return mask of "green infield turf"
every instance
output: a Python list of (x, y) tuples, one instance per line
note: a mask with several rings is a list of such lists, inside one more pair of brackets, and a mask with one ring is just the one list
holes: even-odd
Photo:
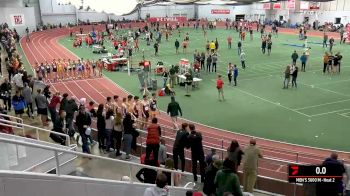
[[(218, 29), (213, 31), (208, 31), (208, 41), (218, 39), (219, 45), (218, 69), (217, 74), (213, 73), (207, 74), (204, 70), (201, 74), (203, 80), (199, 85), (199, 89), (194, 89), (190, 97), (186, 97), (184, 87), (175, 86), (176, 98), (182, 107), (185, 118), (208, 125), (236, 132), (270, 139), (311, 146), (349, 151), (350, 145), (348, 138), (350, 138), (350, 70), (349, 59), (350, 46), (335, 44), (333, 51), (342, 53), (343, 57), (340, 75), (322, 74), (323, 61), (322, 56), (325, 51), (321, 44), (309, 43), (311, 53), (309, 61), (306, 67), (306, 72), (299, 72), (297, 89), (282, 89), (283, 73), (286, 65), (291, 63), (291, 54), (295, 50), (301, 55), (303, 48), (289, 45), (301, 45), (305, 42), (298, 40), (298, 35), (281, 34), (277, 37), (273, 37), (272, 56), (263, 55), (260, 50), (261, 43), (260, 38), (260, 33), (254, 32), (254, 40), (251, 41), (248, 34), (243, 44), (243, 49), (246, 54), (246, 70), (241, 69), (237, 48), (238, 33), (231, 30)], [(206, 42), (202, 30), (182, 29), (181, 37), (176, 31), (166, 42), (164, 35), (160, 47), (159, 56), (154, 55), (153, 43), (147, 47), (145, 40), (139, 39), (140, 51), (134, 53), (132, 64), (137, 67), (139, 62), (142, 58), (142, 49), (144, 49), (145, 58), (152, 61), (154, 67), (158, 61), (164, 62), (166, 66), (178, 63), (181, 58), (186, 58), (193, 61), (193, 50), (204, 51)], [(139, 88), (139, 82), (135, 72), (129, 77), (126, 72), (104, 72), (105, 76), (135, 95), (140, 95)], [(73, 48), (69, 37), (61, 38), (60, 43), (77, 55), (86, 59), (98, 59), (102, 55), (93, 53), (91, 48)], [(227, 64), (230, 62), (237, 64), (239, 69), (238, 86), (234, 87), (228, 85), (227, 74)], [(176, 55), (174, 44), (175, 39), (183, 40), (186, 32), (190, 33), (190, 42), (187, 54), (182, 54), (182, 48), (180, 54)], [(226, 102), (218, 102), (215, 80), (218, 73), (222, 75), (225, 83), (224, 90)], [(171, 97), (161, 97), (159, 100), (161, 109), (165, 110)], [(228, 34), (233, 37), (232, 49), (228, 49), (226, 41)], [(323, 38), (309, 37), (310, 42), (321, 42)], [(158, 79), (158, 86), (163, 85), (162, 76), (151, 76)], [(114, 52), (113, 47), (106, 40), (105, 45), (109, 51)], [(300, 70), (300, 60), (296, 63)]]

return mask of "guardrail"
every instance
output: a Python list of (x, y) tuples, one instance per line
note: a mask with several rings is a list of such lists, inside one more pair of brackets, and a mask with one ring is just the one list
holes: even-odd
[[(263, 150), (271, 151), (276, 152), (290, 156), (293, 156), (295, 162), (299, 162), (299, 159), (305, 157), (303, 158), (313, 159), (318, 161), (322, 161), (325, 157), (318, 155), (318, 154), (296, 151), (292, 149), (279, 148), (275, 148), (268, 146), (260, 144), (259, 147)], [(213, 149), (224, 149), (224, 147), (230, 144), (232, 140), (221, 139), (209, 136), (204, 134), (202, 138), (208, 138), (212, 140), (216, 140), (217, 142), (218, 143), (213, 143)], [(167, 133), (171, 132), (176, 133), (177, 130), (173, 127), (159, 123), (157, 124)], [(142, 120), (136, 120), (136, 122), (144, 124), (151, 124), (150, 122), (140, 121)], [(248, 145), (248, 142), (245, 142), (239, 141), (240, 145)], [(210, 143), (205, 141), (204, 139), (204, 143)], [(216, 147), (214, 146), (220, 146), (220, 148)], [(259, 140), (259, 138), (256, 139)]]
[(44, 145), (31, 143), (23, 141), (19, 141), (11, 139), (4, 138), (0, 138), (0, 142), (12, 144), (17, 145), (27, 146), (30, 147), (53, 151), (54, 153), (56, 164), (56, 175), (58, 176), (61, 174), (60, 169), (60, 165), (58, 155), (59, 157), (59, 153), (65, 153), (88, 158), (93, 159), (97, 159), (105, 161), (108, 161), (121, 164), (128, 165), (129, 169), (129, 176), (131, 184), (133, 182), (132, 177), (133, 179), (132, 172), (132, 166), (136, 166), (138, 167), (152, 169), (158, 171), (166, 172), (171, 173), (171, 187), (174, 187), (174, 175), (176, 174), (180, 174), (188, 177), (192, 177), (192, 174), (186, 172), (182, 172), (174, 170), (167, 169), (159, 167), (155, 167), (132, 162), (114, 159), (111, 158), (94, 155), (84, 153), (80, 152), (72, 151)]
[(38, 132), (43, 132), (51, 134), (51, 133), (54, 134), (61, 136), (62, 136), (65, 138), (66, 142), (65, 144), (68, 146), (70, 146), (70, 139), (69, 135), (63, 133), (59, 133), (54, 131), (49, 130), (38, 127), (32, 126), (27, 124), (21, 123), (16, 122), (2, 119), (0, 119), (0, 125), (4, 126), (8, 126), (9, 127), (22, 129), (22, 133), (25, 138), (26, 131), (25, 128), (30, 128), (35, 130), (36, 135), (36, 139), (39, 140), (40, 140), (40, 133)]

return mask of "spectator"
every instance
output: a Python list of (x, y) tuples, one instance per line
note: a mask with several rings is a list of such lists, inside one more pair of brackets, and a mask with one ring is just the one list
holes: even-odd
[(161, 130), (160, 126), (157, 124), (158, 122), (157, 118), (153, 118), (152, 120), (152, 124), (147, 128), (147, 132), (146, 147), (146, 159), (147, 161), (150, 157), (150, 155), (153, 151), (155, 162), (158, 162), (159, 143), (160, 142)]
[(214, 149), (212, 148), (210, 153), (206, 155), (205, 160), (205, 161), (208, 166), (212, 163), (212, 159), (215, 154), (216, 156), (216, 149)]
[(59, 110), (64, 110), (68, 101), (68, 94), (66, 93), (64, 93), (62, 97), (63, 97), (61, 101), (60, 100), (60, 105)]
[(239, 146), (238, 142), (236, 141), (238, 140), (232, 140), (230, 145), (228, 149), (227, 150), (227, 157), (232, 161), (235, 163), (236, 171), (238, 167), (241, 163), (243, 153), (244, 154), (240, 147)]
[[(316, 186), (316, 195), (327, 195), (331, 196), (336, 195), (334, 196), (341, 195), (343, 192), (343, 188), (342, 179), (337, 178), (334, 183), (317, 183)], [(329, 158), (326, 158), (324, 162), (323, 161), (322, 166), (332, 167), (334, 171), (334, 175), (337, 176), (343, 176), (343, 175), (345, 172), (345, 168), (343, 163), (338, 160), (338, 156), (336, 153), (332, 153)]]
[(120, 151), (123, 134), (122, 129), (122, 114), (120, 110), (118, 110), (118, 107), (115, 107), (115, 112), (114, 126), (113, 131), (114, 129), (114, 134), (116, 142), (116, 155), (117, 157), (121, 155)]
[(68, 129), (68, 134), (71, 136), (73, 136), (75, 132), (73, 125), (73, 121), (75, 112), (78, 111), (78, 106), (73, 97), (70, 97), (72, 98), (65, 103), (63, 102), (60, 103), (64, 104), (64, 109), (66, 113), (66, 126)]
[(12, 88), (11, 84), (7, 78), (5, 78), (3, 83), (2, 83), (0, 87), (0, 91), (1, 99), (3, 100), (5, 108), (5, 110), (10, 111), (11, 109), (11, 92)]
[(191, 149), (192, 168), (193, 178), (194, 176), (194, 181), (197, 182), (197, 161), (199, 161), (200, 166), (201, 182), (204, 182), (205, 174), (205, 167), (204, 154), (202, 142), (202, 137), (201, 133), (196, 131), (195, 128), (196, 127), (192, 124), (189, 125), (189, 126), (191, 133), (189, 134), (187, 143)]
[(165, 189), (165, 188), (167, 181), (167, 176), (162, 173), (161, 173), (157, 175), (156, 180), (156, 187), (150, 187), (146, 188), (143, 196), (167, 196), (168, 194), (168, 190)]
[(97, 119), (97, 127), (98, 133), (97, 137), (98, 137), (99, 148), (100, 150), (104, 150), (106, 146), (105, 145), (105, 116), (103, 110), (104, 110), (104, 106), (103, 104), (99, 104), (96, 115)]
[(165, 141), (162, 137), (160, 140), (159, 151), (158, 156), (158, 160), (160, 164), (164, 165), (167, 158), (166, 150)]
[[(15, 95), (12, 98), (12, 104), (15, 111), (16, 118), (17, 117), (23, 118), (22, 117), (23, 112), (24, 114), (24, 110), (26, 106), (25, 100), (24, 98), (19, 91), (16, 91)], [(17, 121), (18, 123), (20, 122), (18, 121)]]
[(243, 181), (244, 191), (252, 193), (254, 188), (257, 177), (258, 167), (258, 159), (263, 157), (262, 156), (262, 155), (259, 148), (257, 147), (256, 146), (256, 140), (251, 138), (249, 146), (246, 147), (244, 151), (244, 156), (243, 175)]
[[(156, 180), (157, 172), (156, 170), (147, 168), (142, 168), (137, 172), (136, 177), (140, 182), (145, 183), (154, 184)], [(145, 165), (152, 166), (156, 167), (156, 162), (153, 160), (145, 160)]]
[(170, 116), (172, 120), (174, 127), (175, 129), (177, 126), (177, 117), (179, 116), (179, 112), (182, 117), (182, 111), (180, 106), (178, 102), (175, 101), (175, 97), (173, 95), (171, 98), (171, 102), (168, 105), (167, 112)]
[(51, 117), (52, 122), (55, 122), (57, 117), (57, 106), (60, 102), (60, 92), (56, 92), (51, 99), (49, 104), (48, 107)]
[[(173, 159), (169, 158), (168, 157), (165, 161), (165, 169), (174, 170), (174, 164)], [(181, 176), (178, 174), (174, 173), (173, 175), (174, 179), (173, 178), (174, 184), (174, 186), (178, 186), (179, 185), (179, 181)], [(171, 185), (171, 172), (163, 172), (167, 177), (167, 183), (170, 187)]]
[(185, 166), (185, 161), (184, 148), (186, 147), (187, 143), (187, 138), (189, 134), (187, 130), (188, 126), (187, 122), (182, 124), (182, 129), (178, 130), (176, 133), (176, 135), (173, 147), (173, 151), (174, 167), (177, 171), (178, 167), (178, 158), (180, 158), (181, 162), (181, 168), (182, 172), (184, 172)]
[(48, 112), (48, 102), (46, 98), (43, 94), (41, 90), (42, 89), (38, 89), (37, 91), (38, 95), (35, 97), (35, 101), (37, 106), (37, 111), (38, 115), (41, 115), (41, 119), (43, 126), (48, 126), (47, 118)]
[(26, 102), (27, 109), (27, 113), (29, 118), (33, 118), (34, 120), (33, 112), (34, 114), (33, 107), (33, 101), (32, 92), (28, 85), (28, 83), (26, 83), (25, 82), (23, 91), (22, 93), (24, 98)]
[[(53, 131), (60, 133), (66, 133), (66, 132), (64, 128), (65, 111), (64, 110), (61, 110), (60, 112), (59, 110), (59, 114), (58, 118), (55, 119), (55, 121), (53, 121)], [(51, 133), (50, 134), (50, 138), (52, 139), (56, 142), (62, 144), (60, 145), (65, 145), (66, 139), (65, 137)]]
[(350, 164), (346, 164), (345, 166), (346, 170), (346, 177), (345, 182), (346, 186), (345, 184), (346, 192), (346, 196), (350, 196)]
[(79, 112), (77, 116), (76, 117), (76, 125), (78, 129), (80, 135), (82, 139), (82, 151), (85, 153), (89, 153), (90, 155), (90, 150), (89, 148), (87, 139), (89, 134), (86, 134), (87, 129), (90, 127), (91, 123), (91, 119), (90, 115), (86, 112), (85, 107), (86, 106), (81, 105), (79, 108)]
[(15, 74), (13, 78), (12, 79), (12, 80), (15, 85), (15, 87), (16, 91), (20, 91), (20, 93), (23, 89), (24, 85), (22, 79), (22, 75), (23, 77), (22, 71), (20, 71), (16, 74)]
[(235, 172), (237, 172), (235, 167), (236, 167), (235, 163), (231, 160), (227, 158), (226, 158), (223, 163), (223, 169), (219, 170), (216, 175), (215, 178), (214, 182), (216, 189), (216, 196), (223, 196), (225, 192), (231, 193), (235, 196), (243, 196), (240, 186), (239, 179)]
[(106, 143), (106, 152), (110, 152), (110, 148), (115, 147), (112, 145), (113, 141), (112, 134), (114, 126), (114, 113), (112, 109), (110, 108), (109, 107), (106, 113), (105, 121), (105, 125)]
[(134, 120), (131, 119), (131, 117), (130, 113), (126, 113), (123, 122), (124, 133), (123, 138), (124, 144), (123, 148), (126, 154), (125, 160), (130, 160), (130, 156), (129, 155), (131, 151), (131, 145), (133, 136), (133, 132), (136, 131), (133, 125), (134, 124)]
[(218, 155), (213, 155), (212, 157), (212, 161), (208, 166), (206, 169), (205, 174), (205, 178), (204, 182), (203, 191), (206, 195), (210, 196), (214, 196), (216, 191), (214, 182), (216, 174), (221, 168), (222, 164), (221, 160), (220, 160)]

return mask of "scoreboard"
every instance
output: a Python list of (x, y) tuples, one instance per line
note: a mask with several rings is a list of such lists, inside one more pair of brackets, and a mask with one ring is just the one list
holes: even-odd
[(289, 165), (288, 168), (288, 180), (289, 182), (298, 183), (328, 183), (337, 182), (341, 180), (342, 180), (343, 176), (339, 172), (338, 168), (336, 167), (330, 166), (302, 165)]

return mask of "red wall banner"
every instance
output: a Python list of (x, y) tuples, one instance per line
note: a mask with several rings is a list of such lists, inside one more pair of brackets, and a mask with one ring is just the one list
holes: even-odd
[(264, 3), (263, 5), (263, 9), (267, 10), (271, 9), (271, 3)]
[(281, 3), (274, 3), (273, 5), (273, 9), (281, 9)]
[(211, 14), (230, 14), (230, 10), (228, 9), (212, 9), (211, 12)]
[(309, 5), (310, 9), (311, 10), (319, 10), (320, 8), (321, 3), (319, 2), (311, 2), (309, 3), (310, 7)]
[(148, 17), (148, 22), (185, 22), (187, 21), (187, 17), (150, 17), (149, 19)]
[(288, 0), (287, 5), (287, 9), (295, 9), (296, 5), (296, 1), (294, 0)]

